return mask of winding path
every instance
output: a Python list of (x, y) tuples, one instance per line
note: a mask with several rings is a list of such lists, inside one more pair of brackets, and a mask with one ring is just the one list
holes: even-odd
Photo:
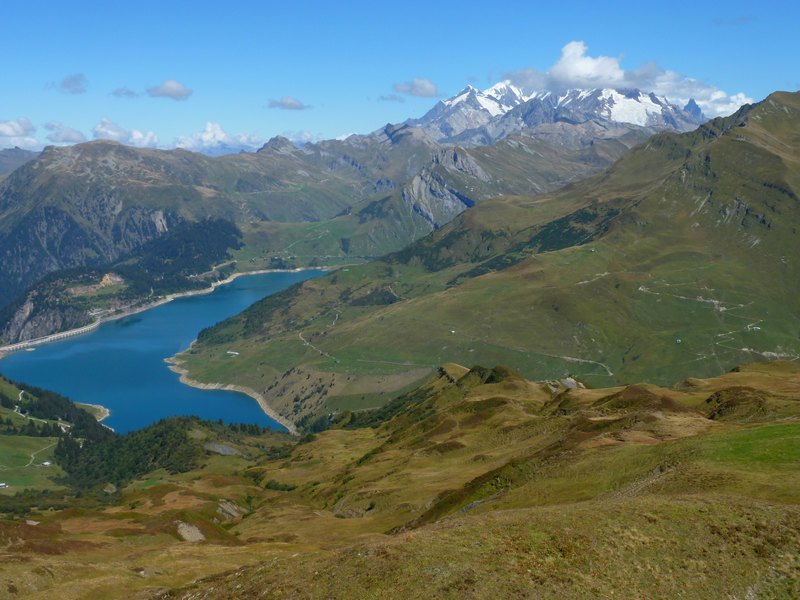
[(27, 467), (34, 466), (33, 462), (35, 459), (36, 455), (56, 445), (56, 443), (54, 442), (43, 448), (30, 454), (30, 459), (29, 463), (24, 466)]
[(331, 359), (338, 363), (340, 361), (334, 357), (326, 352), (315, 346), (309, 342), (303, 337), (302, 332), (298, 333), (299, 338), (303, 344), (311, 348), (317, 352), (321, 355)]

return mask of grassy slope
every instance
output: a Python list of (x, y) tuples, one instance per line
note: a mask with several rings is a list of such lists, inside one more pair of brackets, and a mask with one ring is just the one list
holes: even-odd
[[(3, 495), (14, 494), (24, 489), (57, 489), (63, 487), (52, 481), (64, 473), (56, 464), (46, 467), (41, 466), (43, 462), (52, 460), (57, 438), (34, 437), (0, 434), (0, 480), (9, 486), (0, 491)], [(0, 420), (10, 419), (16, 427), (26, 425), (29, 419), (5, 407), (0, 407)], [(0, 377), (0, 392), (13, 399), (19, 398), (20, 389)], [(47, 421), (52, 425), (55, 421)]]
[[(507, 364), (532, 377), (545, 378), (575, 373), (596, 386), (647, 379), (664, 384), (685, 375), (708, 376), (753, 359), (799, 356), (798, 224), (800, 101), (797, 94), (776, 94), (750, 110), (684, 135), (661, 134), (626, 156), (604, 174), (536, 199), (509, 197), (486, 202), (459, 217), (455, 222), (388, 259), (330, 275), (261, 303), (207, 333), (196, 348), (182, 356), (195, 378), (208, 381), (242, 382), (263, 391), (287, 417), (341, 406), (336, 397), (356, 396), (380, 405), (381, 377), (393, 376), (398, 388), (447, 360)], [(326, 396), (302, 390), (305, 378), (328, 384)], [(224, 351), (233, 344), (241, 354), (236, 363), (224, 359)], [(296, 412), (293, 398), (306, 398)]]
[[(41, 464), (46, 461), (52, 461), (54, 449), (57, 442), (57, 438), (0, 435), (0, 479), (10, 487), (0, 490), (4, 494), (13, 494), (25, 489), (53, 489), (61, 487), (53, 483), (52, 479), (63, 474), (60, 468), (54, 465), (45, 467)], [(31, 464), (32, 454), (35, 458)]]
[[(710, 598), (792, 598), (800, 584), (800, 475), (799, 366), (789, 363), (752, 365), (712, 380), (688, 380), (671, 389), (648, 385), (589, 390), (526, 381), (505, 370), (471, 370), (449, 364), (425, 386), (402, 399), (393, 419), (375, 428), (348, 429), (348, 418), (277, 460), (264, 456), (263, 447), (284, 443), (277, 439), (246, 438), (224, 442), (244, 452), (240, 457), (209, 456), (204, 469), (174, 476), (158, 472), (124, 490), (117, 506), (31, 515), (41, 526), (0, 525), (0, 536), (15, 539), (9, 550), (26, 561), (2, 563), (3, 578), (29, 597), (100, 598), (161, 596), (164, 590), (207, 578), (165, 596), (182, 598), (249, 597), (294, 598), (477, 597), (581, 598), (585, 597)], [(206, 541), (191, 543), (177, 540), (176, 520), (195, 524), (206, 536)], [(246, 515), (230, 519), (219, 513), (220, 499), (232, 500)]]

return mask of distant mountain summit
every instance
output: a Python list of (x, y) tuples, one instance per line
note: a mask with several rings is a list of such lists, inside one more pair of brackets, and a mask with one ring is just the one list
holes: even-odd
[(0, 177), (9, 174), (17, 168), (37, 157), (39, 153), (32, 151), (22, 149), (17, 147), (0, 150)]
[(529, 99), (520, 89), (508, 82), (502, 82), (484, 91), (468, 86), (456, 95), (440, 102), (421, 118), (408, 120), (406, 124), (424, 129), (436, 142), (445, 143), (463, 132), (482, 127), (503, 116), (516, 107), (524, 103)]
[[(664, 130), (680, 132), (692, 130), (706, 120), (693, 98), (682, 108), (669, 102), (665, 97), (635, 89), (622, 89), (600, 88), (587, 90), (572, 89), (561, 92), (542, 91), (527, 93), (509, 81), (503, 81), (483, 91), (469, 86), (451, 98), (441, 101), (421, 118), (407, 121), (408, 125), (423, 129), (433, 140), (441, 144), (478, 145), (491, 144), (510, 135), (536, 135), (536, 128), (561, 123), (577, 126), (585, 126), (590, 123), (602, 126), (610, 133), (607, 137), (619, 137), (634, 128), (647, 128), (654, 132)], [(597, 128), (592, 126), (592, 137), (597, 137)]]

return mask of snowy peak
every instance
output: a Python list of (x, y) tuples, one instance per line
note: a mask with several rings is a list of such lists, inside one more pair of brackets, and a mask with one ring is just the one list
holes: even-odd
[(523, 91), (508, 80), (504, 80), (485, 90), (481, 91), (470, 85), (465, 88), (455, 96), (441, 102), (444, 106), (452, 108), (462, 104), (466, 104), (477, 110), (485, 110), (493, 116), (504, 114), (530, 98)]
[(662, 116), (665, 109), (669, 109), (669, 104), (665, 98), (659, 98), (652, 94), (646, 94), (638, 90), (624, 93), (611, 89), (603, 89), (600, 97), (604, 104), (600, 114), (611, 121), (634, 124), (642, 126), (650, 125), (654, 116), (657, 118)]
[(639, 90), (625, 90), (605, 89), (583, 90), (573, 89), (562, 93), (553, 99), (556, 107), (574, 109), (584, 113), (592, 113), (598, 117), (612, 122), (633, 124), (644, 127), (649, 126), (658, 126), (666, 113), (681, 111), (678, 107), (671, 105), (666, 98), (643, 92)]
[(705, 120), (698, 106), (692, 100), (683, 108), (669, 102), (667, 98), (635, 89), (571, 89), (559, 91), (536, 91), (529, 94), (506, 79), (482, 91), (469, 85), (456, 95), (440, 102), (422, 118), (406, 121), (407, 125), (420, 128), (433, 140), (440, 143), (455, 143), (469, 145), (481, 145), (493, 143), (509, 135), (534, 133), (530, 129), (550, 123), (604, 123), (618, 131), (625, 131), (618, 126), (646, 128), (656, 130), (686, 131), (694, 128)]
[(441, 101), (421, 118), (407, 121), (408, 125), (423, 128), (433, 139), (438, 141), (454, 137), (466, 131), (485, 126), (494, 120), (500, 118), (527, 100), (526, 95), (509, 81), (503, 81), (483, 91), (470, 85), (451, 98)]
[(531, 96), (526, 95), (520, 88), (514, 85), (508, 80), (504, 80), (485, 90), (483, 94), (496, 100), (504, 107), (506, 112), (523, 103), (529, 100)]
[(478, 111), (485, 111), (492, 116), (498, 116), (508, 111), (496, 98), (492, 97), (471, 86), (468, 86), (454, 97), (441, 102), (445, 107), (453, 109), (458, 107), (462, 110), (466, 109), (470, 109)]

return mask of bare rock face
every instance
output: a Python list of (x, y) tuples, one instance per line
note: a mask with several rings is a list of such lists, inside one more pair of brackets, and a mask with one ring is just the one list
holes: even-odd
[(39, 298), (36, 293), (31, 293), (17, 309), (0, 332), (0, 338), (5, 343), (13, 343), (32, 340), (49, 335), (53, 333), (81, 327), (89, 324), (92, 320), (85, 312), (69, 307), (53, 306), (45, 300)]
[(460, 192), (438, 173), (424, 168), (420, 173), (411, 180), (402, 190), (402, 200), (410, 207), (412, 211), (425, 219), (433, 228), (437, 228), (451, 220), (457, 215), (475, 204), (474, 200)]
[(197, 542), (205, 540), (205, 536), (197, 526), (178, 520), (175, 522), (177, 535), (182, 540), (188, 542)]
[[(150, 205), (146, 194), (155, 194), (156, 181), (146, 168), (135, 169), (140, 157), (121, 146), (103, 142), (66, 148), (47, 148), (40, 157), (19, 168), (0, 184), (0, 279), (4, 284), (0, 290), (0, 306), (8, 302), (49, 273), (70, 268), (107, 264), (164, 234), (184, 219), (175, 209)], [(121, 179), (128, 176), (141, 178), (139, 183)]]
[(462, 149), (456, 147), (441, 150), (434, 155), (432, 161), (436, 165), (441, 165), (449, 170), (459, 172), (484, 182), (490, 182), (492, 178), (477, 162), (473, 157)]

